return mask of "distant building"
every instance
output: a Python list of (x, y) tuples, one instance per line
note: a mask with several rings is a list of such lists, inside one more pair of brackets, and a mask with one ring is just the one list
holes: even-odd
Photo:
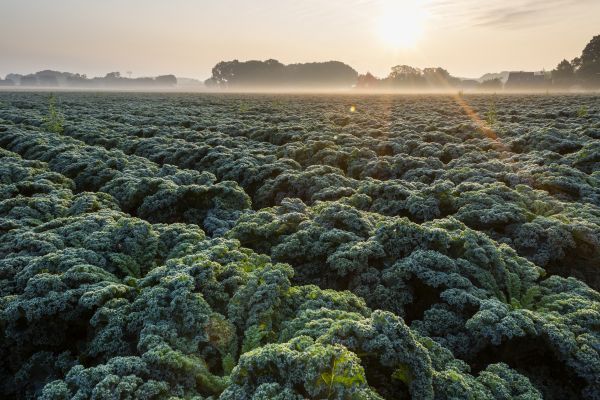
[(529, 72), (525, 72), (522, 71), (518, 72), (510, 72), (507, 80), (505, 84), (505, 89), (541, 89), (545, 87), (546, 81), (545, 74), (541, 73)]

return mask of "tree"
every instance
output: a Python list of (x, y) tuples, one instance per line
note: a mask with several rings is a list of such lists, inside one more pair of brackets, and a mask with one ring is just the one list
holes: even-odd
[(156, 84), (163, 86), (176, 86), (177, 84), (177, 79), (174, 75), (170, 74), (172, 75), (167, 75), (157, 76), (155, 79)]
[(207, 88), (214, 88), (219, 87), (220, 82), (216, 79), (216, 78), (212, 77), (205, 80), (204, 83)]
[(561, 87), (565, 87), (569, 86), (574, 83), (575, 77), (575, 70), (574, 66), (570, 62), (565, 59), (563, 59), (551, 73), (552, 81), (555, 86)]
[(448, 71), (443, 68), (439, 67), (434, 67), (430, 68), (425, 68), (423, 71), (423, 76), (428, 86), (433, 87), (448, 88), (454, 86), (460, 82), (457, 78), (452, 77)]
[(350, 87), (356, 83), (358, 73), (351, 67), (339, 61), (330, 61), (326, 62), (321, 62), (297, 64), (292, 64), (285, 66), (285, 85), (306, 87), (307, 86), (330, 87)]
[(503, 85), (502, 80), (499, 78), (496, 78), (492, 79), (486, 80), (480, 83), (479, 88), (485, 90), (501, 90)]
[(26, 75), (21, 78), (21, 86), (38, 86), (38, 80), (36, 76), (34, 75)]
[(318, 86), (323, 87), (351, 87), (356, 81), (358, 73), (348, 65), (335, 61), (319, 63), (310, 63), (285, 65), (274, 59), (263, 61), (254, 60), (243, 62), (237, 60), (219, 62), (212, 70), (212, 77), (204, 82), (209, 87), (224, 87), (228, 88), (239, 87), (251, 88), (262, 87), (279, 87), (283, 86), (296, 87)]
[(359, 88), (373, 88), (379, 85), (380, 80), (373, 75), (369, 72), (367, 72), (367, 73), (363, 75), (359, 75), (358, 77), (356, 86)]
[(577, 71), (578, 77), (582, 80), (585, 85), (592, 87), (600, 87), (600, 35), (597, 35), (588, 43), (584, 49), (580, 58), (580, 65)]
[(393, 87), (394, 86), (413, 87), (422, 85), (424, 82), (423, 74), (421, 70), (417, 68), (406, 65), (398, 65), (393, 67), (387, 79)]
[(116, 80), (121, 78), (121, 76), (120, 72), (111, 72), (106, 74), (105, 79), (112, 80)]

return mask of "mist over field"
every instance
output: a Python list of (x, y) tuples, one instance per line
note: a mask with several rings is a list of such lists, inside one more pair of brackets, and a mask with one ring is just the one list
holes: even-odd
[(458, 92), (493, 93), (500, 91), (523, 93), (600, 91), (600, 34), (593, 37), (578, 56), (571, 61), (564, 59), (551, 71), (503, 71), (499, 73), (487, 73), (476, 79), (454, 77), (443, 67), (419, 68), (404, 64), (393, 66), (387, 77), (379, 78), (370, 73), (360, 74), (349, 65), (339, 61), (300, 63), (286, 65), (274, 59), (241, 61), (237, 60), (218, 62), (212, 69), (212, 76), (204, 81), (188, 78), (178, 78), (172, 74), (149, 77), (132, 78), (129, 70), (126, 77), (117, 71), (108, 73), (103, 77), (88, 78), (85, 74), (47, 70), (25, 75), (12, 73), (0, 80), (0, 89), (11, 90), (35, 90), (62, 89), (113, 91), (194, 92), (208, 92), (223, 91), (227, 92), (334, 93), (352, 92), (369, 93), (454, 93)]
[(0, 6), (0, 374), (0, 399), (89, 400), (600, 400), (600, 2), (593, 0), (371, 0), (157, 1), (151, 0), (55, 1), (3, 0)]

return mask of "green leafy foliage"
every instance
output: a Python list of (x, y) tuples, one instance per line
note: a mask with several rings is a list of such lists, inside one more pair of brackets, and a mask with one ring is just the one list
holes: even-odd
[[(68, 113), (68, 124), (60, 122), (61, 130), (48, 127), (48, 98), (35, 93), (1, 93), (0, 127), (0, 397), (55, 399), (115, 398), (236, 400), (263, 399), (597, 399), (600, 395), (600, 274), (600, 153), (597, 96), (576, 97), (586, 116), (572, 110), (573, 98), (502, 96), (488, 97), (460, 96), (468, 111), (448, 97), (383, 98), (84, 94), (61, 94), (61, 109)], [(481, 129), (481, 120), (494, 127), (495, 139)], [(51, 102), (56, 118), (62, 118), (56, 104)], [(474, 122), (468, 112), (482, 113)]]

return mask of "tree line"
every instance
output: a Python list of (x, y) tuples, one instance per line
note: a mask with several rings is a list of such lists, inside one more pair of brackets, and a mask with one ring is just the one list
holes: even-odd
[(596, 88), (600, 87), (600, 35), (597, 35), (588, 43), (582, 52), (581, 56), (575, 58), (571, 61), (563, 59), (552, 72), (552, 80), (554, 85), (561, 87), (569, 87), (575, 85), (581, 85)]
[(338, 61), (321, 62), (285, 65), (275, 59), (270, 59), (263, 62), (254, 60), (243, 62), (236, 60), (219, 62), (212, 70), (212, 76), (204, 82), (207, 87), (218, 88), (250, 88), (273, 87), (325, 87), (329, 88), (342, 87), (349, 87), (356, 83), (358, 72), (348, 65)]
[[(286, 65), (274, 59), (263, 61), (254, 60), (246, 61), (221, 61), (213, 67), (211, 77), (204, 82), (207, 88), (216, 89), (283, 89), (287, 88), (330, 89), (356, 88), (370, 90), (387, 90), (468, 89), (497, 91), (504, 89), (561, 89), (578, 88), (595, 89), (600, 88), (600, 35), (596, 35), (584, 48), (581, 55), (570, 61), (564, 59), (550, 72), (537, 73), (527, 72), (511, 72), (506, 82), (500, 78), (474, 80), (455, 77), (442, 67), (430, 67), (422, 69), (407, 65), (395, 65), (386, 77), (378, 78), (369, 72), (361, 75), (349, 65), (336, 61), (291, 64)], [(0, 80), (0, 86), (85, 87), (107, 87), (130, 88), (173, 87), (177, 85), (177, 78), (173, 75), (164, 75), (153, 78), (149, 77), (131, 79), (123, 77), (119, 72), (111, 72), (102, 77), (88, 78), (83, 74), (45, 70), (30, 75), (8, 74), (5, 80)]]
[(7, 75), (5, 80), (0, 80), (0, 85), (5, 86), (49, 87), (112, 87), (128, 88), (151, 87), (173, 87), (177, 85), (177, 78), (172, 74), (153, 77), (130, 78), (122, 77), (120, 72), (111, 72), (102, 77), (89, 78), (84, 74), (46, 70), (26, 75), (16, 74), (11, 74)]
[(355, 87), (361, 89), (391, 90), (398, 89), (414, 90), (433, 89), (461, 89), (494, 90), (528, 88), (547, 89), (556, 88), (565, 89), (576, 85), (587, 88), (600, 88), (600, 35), (593, 38), (584, 49), (581, 55), (572, 61), (563, 60), (552, 72), (543, 73), (511, 72), (506, 83), (500, 78), (479, 80), (463, 79), (452, 76), (446, 69), (439, 67), (418, 68), (407, 65), (397, 65), (392, 67), (390, 72), (385, 78), (378, 78), (369, 72), (360, 75), (349, 65), (336, 61), (317, 63), (295, 64), (285, 65), (274, 59), (263, 61), (254, 60), (243, 62), (236, 60), (219, 62), (212, 70), (212, 76), (205, 81), (205, 85), (212, 88), (233, 89), (297, 87), (344, 88)]

